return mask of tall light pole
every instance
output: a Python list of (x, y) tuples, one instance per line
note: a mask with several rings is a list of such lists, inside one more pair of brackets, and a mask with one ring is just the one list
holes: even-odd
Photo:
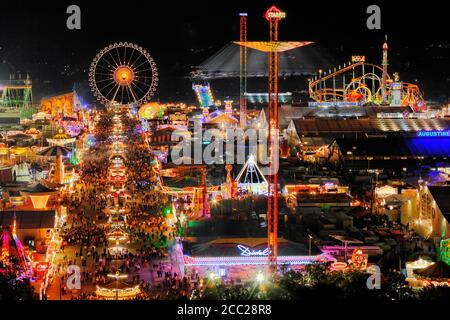
[[(246, 126), (247, 110), (247, 101), (245, 96), (247, 89), (247, 46), (240, 46), (240, 125), (243, 130)], [(240, 13), (240, 42), (246, 43), (247, 39), (247, 13)]]
[(319, 90), (321, 91), (322, 89), (322, 81), (320, 81), (320, 80), (322, 77), (323, 70), (321, 69), (319, 69)]
[(308, 235), (309, 241), (309, 258), (311, 261), (311, 253), (312, 249), (311, 251), (312, 245), (312, 237), (309, 233)]
[[(278, 165), (277, 155), (278, 151), (278, 80), (278, 50), (271, 50), (269, 53), (269, 88), (268, 92), (269, 102), (269, 151), (270, 167), (268, 189), (268, 212), (267, 216), (268, 222), (268, 240), (269, 258), (268, 262), (270, 271), (275, 273), (277, 269), (278, 243), (278, 173), (276, 172)], [(285, 18), (286, 14), (273, 5), (265, 14), (265, 19), (269, 22), (270, 38), (270, 42), (274, 42), (278, 41), (278, 22)]]
[(387, 70), (388, 64), (388, 50), (387, 37), (386, 35), (386, 40), (382, 47), (383, 49), (382, 67), (383, 71), (382, 76), (382, 86), (381, 90), (382, 96), (382, 105), (386, 105), (388, 101), (387, 98), (387, 80), (388, 74)]

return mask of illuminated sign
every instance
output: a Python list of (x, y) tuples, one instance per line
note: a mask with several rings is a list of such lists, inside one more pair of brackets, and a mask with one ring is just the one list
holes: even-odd
[(321, 101), (319, 102), (315, 101), (311, 102), (312, 101), (308, 102), (308, 106), (313, 107), (360, 107), (364, 104), (360, 101), (358, 102), (356, 101)]
[(268, 12), (267, 15), (268, 18), (284, 18), (286, 17), (286, 13), (284, 12)]
[(450, 137), (450, 130), (445, 131), (433, 130), (431, 131), (421, 131), (417, 132), (417, 136), (420, 137)]
[(265, 16), (266, 19), (282, 19), (286, 17), (286, 13), (281, 11), (281, 10), (274, 6), (273, 6), (267, 10)]
[(365, 56), (352, 56), (352, 61), (353, 63), (360, 62), (365, 62)]
[(249, 257), (250, 256), (268, 256), (269, 252), (269, 249), (267, 248), (263, 250), (253, 250), (245, 246), (241, 245), (237, 245), (237, 248), (241, 251), (240, 255), (243, 256)]
[(403, 84), (400, 82), (394, 82), (390, 85), (393, 91), (394, 90), (401, 90), (403, 88)]
[(404, 114), (400, 112), (394, 113), (390, 113), (380, 112), (382, 113), (377, 113), (377, 118), (390, 119), (400, 119), (404, 118)]

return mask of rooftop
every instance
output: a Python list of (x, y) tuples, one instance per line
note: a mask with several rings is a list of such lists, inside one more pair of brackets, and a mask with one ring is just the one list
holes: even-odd
[[(213, 240), (207, 240), (196, 238), (187, 238), (184, 244), (185, 254), (197, 257), (231, 257), (243, 255), (241, 252), (247, 248), (252, 251), (258, 251), (262, 252), (267, 249), (267, 237), (251, 238), (226, 238), (220, 238)], [(308, 245), (287, 240), (283, 238), (278, 238), (278, 256), (308, 256), (309, 252)], [(314, 245), (311, 246), (311, 255), (318, 255), (322, 252)]]
[[(16, 211), (16, 225), (17, 229), (49, 229), (54, 227), (55, 221), (55, 211), (51, 210), (47, 211), (33, 211)], [(0, 213), (0, 225), (4, 228), (10, 227), (13, 221), (14, 215), (14, 211), (4, 211)]]
[(304, 204), (325, 203), (350, 203), (353, 199), (348, 195), (344, 193), (314, 193), (316, 194), (308, 193), (300, 193), (298, 194), (297, 195), (297, 201), (301, 204), (306, 205)]
[(294, 123), (297, 131), (303, 135), (308, 136), (332, 135), (353, 134), (375, 134), (398, 133), (414, 133), (423, 130), (443, 130), (450, 127), (450, 120), (444, 119), (415, 119), (417, 118), (403, 119), (371, 118), (366, 117), (357, 119), (335, 118), (331, 119), (323, 118), (314, 118), (294, 119)]
[(363, 157), (383, 158), (384, 157), (405, 157), (409, 158), (414, 157), (450, 157), (450, 138), (441, 138), (437, 139), (429, 138), (381, 138), (359, 139), (342, 139), (340, 138), (335, 140), (335, 141), (344, 157), (348, 158)]
[(437, 205), (441, 211), (448, 221), (450, 221), (450, 186), (429, 186), (428, 188), (434, 199), (435, 200)]

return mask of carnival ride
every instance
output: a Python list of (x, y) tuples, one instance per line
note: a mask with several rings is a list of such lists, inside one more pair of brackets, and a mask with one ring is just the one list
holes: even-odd
[(128, 276), (124, 274), (120, 274), (118, 271), (114, 274), (108, 274), (107, 277), (111, 279), (108, 283), (102, 286), (96, 286), (96, 295), (103, 298), (107, 300), (122, 300), (131, 299), (138, 295), (141, 291), (139, 285), (134, 285), (122, 279), (126, 279)]
[(31, 118), (35, 111), (32, 102), (32, 84), (31, 80), (28, 75), (25, 79), (15, 79), (11, 76), (9, 80), (0, 82), (0, 108), (8, 110), (19, 110), (21, 119)]
[(185, 193), (192, 194), (192, 214), (189, 218), (196, 219), (205, 217), (209, 215), (208, 194), (208, 189), (206, 183), (207, 170), (206, 165), (202, 164), (196, 165), (176, 165), (171, 163), (161, 169), (159, 164), (155, 173), (159, 178), (159, 181), (163, 182), (163, 177), (170, 177), (173, 183), (180, 182), (188, 177), (192, 177), (197, 178), (197, 186), (193, 187), (189, 187), (178, 190), (175, 191), (175, 188), (170, 188), (161, 184), (162, 190), (166, 193), (178, 194)]
[(269, 24), (269, 33), (270, 41), (243, 41), (235, 42), (236, 44), (267, 53), (269, 60), (268, 66), (269, 126), (268, 142), (269, 140), (268, 150), (270, 150), (268, 170), (268, 210), (267, 214), (268, 236), (268, 261), (269, 271), (276, 272), (277, 268), (278, 244), (278, 171), (279, 160), (277, 153), (273, 150), (278, 150), (279, 138), (278, 113), (278, 81), (279, 53), (284, 52), (311, 44), (312, 42), (305, 41), (301, 42), (295, 41), (278, 41), (278, 23), (286, 17), (286, 13), (282, 11), (275, 6), (271, 6), (263, 15)]
[(59, 129), (57, 134), (55, 134), (52, 138), (48, 138), (46, 139), (50, 146), (60, 146), (64, 147), (64, 146), (72, 144), (75, 142), (76, 138), (74, 138), (65, 133), (63, 129)]
[[(247, 87), (247, 47), (244, 45), (239, 47), (239, 64), (240, 68), (239, 72), (240, 88), (240, 98), (239, 102), (240, 110), (240, 125), (243, 130), (246, 126), (247, 122), (247, 101), (246, 97)], [(240, 13), (240, 43), (247, 43), (247, 13)]]
[(253, 194), (267, 194), (268, 187), (268, 183), (258, 166), (254, 155), (250, 155), (246, 163), (242, 168), (237, 177), (235, 181), (237, 184), (238, 189), (247, 191)]
[(310, 98), (314, 100), (314, 105), (322, 106), (331, 105), (352, 105), (356, 104), (361, 105), (368, 104), (398, 106), (410, 106), (415, 111), (420, 111), (424, 109), (425, 103), (422, 92), (417, 84), (413, 84), (400, 81), (398, 73), (394, 73), (392, 78), (387, 71), (387, 43), (383, 44), (383, 61), (382, 66), (380, 66), (366, 62), (365, 56), (352, 56), (352, 61), (327, 72), (320, 70), (318, 76), (309, 80), (309, 92)]
[(99, 52), (94, 59), (89, 70), (89, 81), (91, 89), (96, 98), (106, 105), (111, 105), (115, 104), (122, 105), (140, 104), (147, 101), (152, 97), (156, 90), (158, 79), (158, 73), (156, 65), (151, 55), (144, 49), (140, 46), (126, 42), (119, 42), (106, 47)]
[(139, 108), (138, 113), (139, 117), (142, 119), (148, 120), (163, 119), (164, 116), (166, 112), (166, 106), (155, 102), (150, 102), (143, 105)]
[[(12, 225), (10, 229), (3, 229), (3, 231), (0, 238), (2, 246), (1, 247), (1, 254), (0, 259), (3, 267), (9, 267), (12, 263), (10, 257), (14, 254), (17, 258), (20, 269), (19, 277), (33, 277), (33, 271), (32, 262), (21, 242), (17, 236), (16, 231), (16, 218), (14, 213)], [(12, 240), (13, 242), (13, 247), (10, 246)], [(0, 272), (3, 270), (0, 268)]]
[(197, 99), (201, 108), (207, 108), (214, 105), (214, 98), (211, 91), (210, 84), (207, 82), (203, 83), (193, 83), (192, 88), (196, 94)]

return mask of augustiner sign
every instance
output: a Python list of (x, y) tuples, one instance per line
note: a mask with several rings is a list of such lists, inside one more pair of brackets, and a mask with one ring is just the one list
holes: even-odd
[(433, 130), (429, 131), (418, 131), (417, 133), (417, 137), (450, 137), (450, 130)]

